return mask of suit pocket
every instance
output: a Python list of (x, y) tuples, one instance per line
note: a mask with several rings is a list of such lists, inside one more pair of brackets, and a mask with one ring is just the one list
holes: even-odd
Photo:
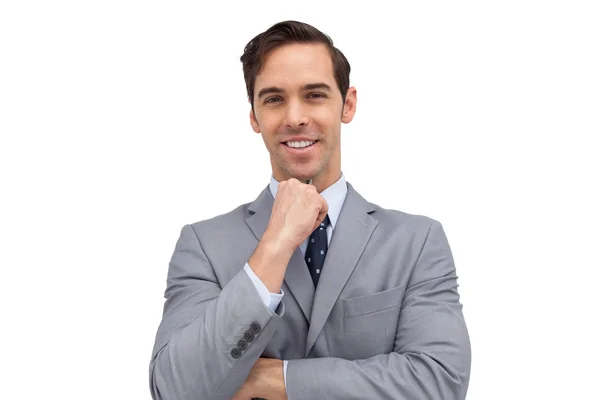
[(340, 345), (342, 357), (349, 359), (364, 359), (379, 354), (389, 354), (393, 349), (403, 295), (405, 287), (403, 286), (368, 295), (341, 300), (343, 319), (343, 327), (338, 338)]
[(346, 319), (363, 315), (380, 312), (390, 309), (400, 307), (405, 287), (401, 286), (376, 293), (358, 297), (349, 298), (342, 300), (342, 306), (344, 318)]

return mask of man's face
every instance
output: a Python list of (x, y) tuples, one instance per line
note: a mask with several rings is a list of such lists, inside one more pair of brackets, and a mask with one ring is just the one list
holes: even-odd
[(347, 123), (351, 121), (354, 115), (356, 103), (356, 90), (350, 87), (344, 104), (333, 73), (333, 63), (329, 52), (323, 44), (290, 44), (272, 50), (267, 56), (260, 72), (256, 77), (254, 95), (254, 112), (250, 112), (251, 125), (256, 133), (261, 133), (270, 156), (274, 176), (279, 182), (293, 177), (302, 181), (310, 179), (315, 183), (331, 185), (339, 178), (341, 170), (340, 139), (341, 122)]

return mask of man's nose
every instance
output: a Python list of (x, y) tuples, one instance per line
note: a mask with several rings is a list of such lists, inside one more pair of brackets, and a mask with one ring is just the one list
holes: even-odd
[(305, 109), (302, 104), (298, 101), (289, 101), (286, 108), (285, 121), (285, 125), (290, 128), (294, 129), (308, 125), (309, 119)]

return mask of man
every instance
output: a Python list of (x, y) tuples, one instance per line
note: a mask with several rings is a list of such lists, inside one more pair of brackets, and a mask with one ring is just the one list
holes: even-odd
[(291, 21), (276, 24), (250, 41), (241, 57), (250, 105), (250, 122), (254, 131), (261, 134), (271, 158), (272, 180), (254, 202), (243, 205), (226, 214), (183, 227), (169, 266), (163, 319), (158, 330), (150, 364), (150, 389), (154, 399), (334, 399), (465, 399), (470, 373), (470, 344), (457, 289), (457, 278), (449, 245), (439, 221), (382, 208), (365, 200), (346, 180), (341, 170), (340, 123), (350, 123), (356, 111), (357, 90), (349, 85), (350, 64), (327, 36), (308, 24)]

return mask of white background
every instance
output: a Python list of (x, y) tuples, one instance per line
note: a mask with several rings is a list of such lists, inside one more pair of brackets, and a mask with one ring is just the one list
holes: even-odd
[(343, 172), (363, 197), (379, 205), (441, 220), (453, 250), (474, 355), (468, 399), (598, 399), (599, 317), (597, 296), (600, 240), (598, 136), (600, 132), (600, 15), (596, 1), (515, 1), (403, 2), (390, 9), (392, 2), (258, 2), (222, 3), (135, 1), (11, 1), (0, 4), (0, 178), (1, 353), (2, 399), (149, 399), (148, 362), (162, 310), (168, 263), (182, 225), (224, 213), (255, 198), (268, 183), (271, 169), (262, 139), (251, 131), (240, 57), (249, 39), (280, 20), (295, 19), (310, 23), (330, 35), (352, 64), (351, 84), (357, 86), (359, 102), (356, 119), (342, 130)]

